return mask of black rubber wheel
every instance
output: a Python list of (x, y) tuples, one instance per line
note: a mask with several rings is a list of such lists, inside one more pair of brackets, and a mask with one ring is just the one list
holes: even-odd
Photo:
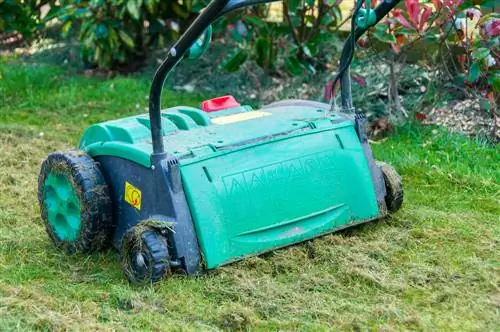
[(109, 190), (104, 178), (95, 161), (83, 151), (73, 150), (64, 152), (57, 152), (50, 154), (42, 164), (38, 180), (38, 198), (40, 206), (41, 217), (44, 222), (48, 235), (56, 246), (60, 247), (70, 254), (77, 253), (85, 253), (104, 248), (108, 245), (108, 241), (112, 225), (112, 211)]
[(404, 192), (402, 182), (402, 178), (392, 166), (384, 162), (377, 161), (377, 165), (379, 166), (381, 170), (383, 175), (386, 188), (386, 195), (385, 200), (387, 208), (390, 213), (394, 213), (400, 209), (403, 203), (404, 196)]
[(132, 284), (139, 285), (145, 285), (157, 282), (170, 273), (170, 258), (168, 250), (168, 246), (166, 238), (156, 229), (144, 225), (138, 224), (130, 229), (126, 234), (122, 242), (121, 254), (122, 258), (122, 268), (127, 278)]

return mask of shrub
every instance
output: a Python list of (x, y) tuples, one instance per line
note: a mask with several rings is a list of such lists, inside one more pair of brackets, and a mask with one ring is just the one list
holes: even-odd
[(40, 23), (41, 7), (50, 2), (45, 0), (0, 0), (0, 33), (20, 33), (25, 39), (29, 39), (41, 28)]
[[(495, 97), (500, 90), (500, 15), (494, 12), (495, 0), (435, 0), (431, 1), (405, 0), (403, 8), (394, 10), (385, 21), (376, 26), (368, 35), (367, 39), (377, 40), (390, 46), (389, 64), (391, 68), (390, 87), (390, 98), (393, 102), (393, 109), (397, 111), (402, 109), (398, 103), (398, 81), (395, 67), (404, 65), (413, 48), (423, 42), (425, 47), (421, 51), (423, 55), (422, 63), (434, 73), (434, 77), (440, 77), (444, 80), (457, 82), (469, 91), (483, 99), (486, 110), (490, 111), (493, 118), (496, 118), (497, 101)], [(367, 40), (361, 40), (361, 44), (365, 44)]]
[(76, 30), (82, 45), (82, 53), (84, 60), (104, 69), (114, 69), (124, 65), (131, 66), (140, 65), (145, 60), (151, 45), (164, 46), (167, 40), (177, 38), (179, 33), (194, 16), (199, 7), (197, 0), (94, 0), (81, 1), (70, 0), (62, 0), (60, 8), (54, 15), (62, 22), (62, 32), (64, 36), (70, 35), (71, 30)]
[(234, 51), (228, 56), (223, 64), (223, 68), (229, 71), (236, 71), (247, 59), (253, 59), (257, 64), (268, 72), (274, 74), (279, 73), (283, 70), (292, 75), (298, 75), (307, 70), (314, 73), (317, 69), (324, 69), (327, 63), (331, 62), (331, 53), (323, 52), (327, 50), (331, 52), (325, 43), (337, 44), (331, 33), (336, 31), (342, 18), (339, 6), (341, 1), (323, 0), (319, 1), (311, 0), (284, 0), (282, 8), (282, 18), (275, 20), (269, 19), (269, 6), (250, 8), (231, 16), (224, 21), (223, 26), (229, 28), (231, 35), (238, 45)]

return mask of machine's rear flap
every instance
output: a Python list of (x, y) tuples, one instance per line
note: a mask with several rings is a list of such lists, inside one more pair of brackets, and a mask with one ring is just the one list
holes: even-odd
[(378, 209), (369, 170), (361, 146), (352, 126), (348, 125), (333, 129), (295, 135), (247, 146), (182, 166), (181, 170), (186, 194), (207, 266), (211, 268), (249, 255), (308, 239), (344, 226), (352, 220), (362, 221), (378, 217)]

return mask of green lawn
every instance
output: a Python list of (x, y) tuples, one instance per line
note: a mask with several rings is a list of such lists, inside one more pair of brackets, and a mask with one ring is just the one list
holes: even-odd
[[(41, 65), (23, 65), (18, 62), (0, 60), (0, 330), (126, 330), (131, 329), (164, 330), (171, 327), (180, 330), (256, 329), (353, 330), (379, 329), (386, 330), (416, 329), (421, 330), (496, 330), (500, 319), (499, 263), (500, 203), (500, 149), (430, 128), (407, 127), (374, 148), (376, 158), (392, 163), (403, 175), (407, 199), (402, 210), (390, 219), (324, 237), (227, 266), (197, 278), (175, 276), (153, 287), (137, 288), (129, 285), (122, 274), (117, 253), (112, 251), (87, 256), (67, 256), (52, 247), (43, 229), (36, 197), (36, 183), (41, 160), (51, 151), (75, 146), (83, 129), (92, 122), (144, 112), (149, 85), (148, 77), (123, 77), (105, 81), (72, 76), (61, 70)], [(204, 96), (169, 93), (164, 103), (197, 105)]]

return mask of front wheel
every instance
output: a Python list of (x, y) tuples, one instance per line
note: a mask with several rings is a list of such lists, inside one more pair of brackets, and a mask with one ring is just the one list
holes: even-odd
[(384, 162), (377, 161), (377, 165), (378, 165), (383, 175), (384, 180), (386, 189), (386, 195), (385, 200), (387, 208), (390, 213), (394, 213), (398, 211), (401, 207), (403, 202), (404, 193), (401, 176), (397, 172), (392, 166)]
[(170, 273), (170, 259), (167, 242), (166, 238), (157, 230), (152, 227), (145, 225), (138, 224), (130, 229), (126, 234), (122, 242), (121, 254), (122, 258), (122, 267), (127, 278), (132, 284), (141, 285), (151, 284), (157, 282)]

